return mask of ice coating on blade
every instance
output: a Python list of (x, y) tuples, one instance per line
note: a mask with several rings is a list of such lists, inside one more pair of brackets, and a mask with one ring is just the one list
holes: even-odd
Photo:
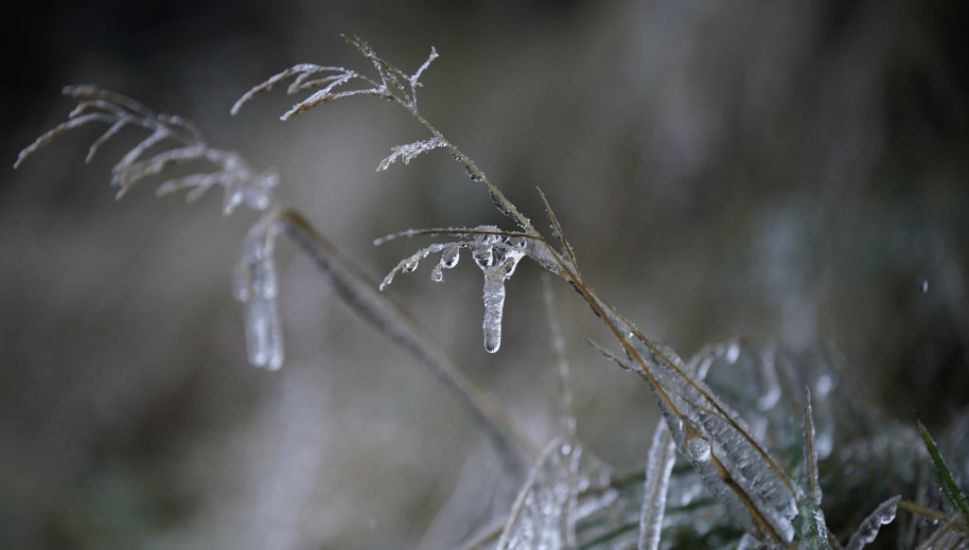
[[(794, 521), (798, 514), (796, 491), (785, 475), (757, 441), (741, 418), (721, 401), (698, 379), (689, 375), (681, 359), (666, 346), (641, 340), (635, 332), (629, 332), (627, 338), (660, 388), (653, 388), (675, 442), (685, 453), (707, 488), (749, 532), (759, 537), (778, 538), (783, 542), (793, 541), (795, 530)], [(761, 521), (765, 521), (773, 534), (765, 534)]]
[[(665, 419), (661, 419), (657, 424), (647, 459), (646, 476), (640, 520), (639, 550), (655, 550), (659, 548), (672, 470), (676, 459), (676, 446)], [(692, 357), (683, 370), (701, 382), (706, 376), (714, 360), (720, 356), (725, 356), (730, 361), (735, 361), (739, 351), (735, 343), (705, 348)], [(687, 504), (703, 489), (699, 484), (695, 484), (689, 491), (678, 491), (675, 497), (681, 499), (680, 506)], [(683, 365), (682, 361), (671, 349), (660, 346), (677, 365)], [(708, 443), (704, 452), (709, 453)]]
[(827, 539), (828, 533), (823, 513), (820, 507), (822, 496), (818, 475), (817, 454), (815, 439), (811, 393), (807, 390), (805, 398), (806, 402), (805, 407), (803, 432), (804, 436), (804, 461), (806, 482), (805, 493), (800, 497), (799, 508), (799, 529), (798, 546), (799, 550), (831, 550)]
[(247, 353), (250, 364), (275, 370), (282, 366), (284, 358), (281, 324), (277, 300), (278, 290), (278, 281), (273, 257), (276, 234), (274, 215), (269, 214), (257, 222), (250, 230), (243, 243), (241, 260), (235, 271), (233, 279), (233, 296), (244, 305), (245, 328)]
[(861, 523), (856, 531), (850, 538), (846, 546), (846, 550), (860, 550), (865, 546), (874, 541), (883, 525), (887, 525), (894, 521), (901, 496), (898, 495), (883, 502)]
[(556, 550), (575, 547), (575, 508), (576, 496), (579, 489), (579, 470), (583, 447), (573, 442), (557, 439), (544, 450), (530, 473), (525, 485), (519, 494), (497, 545), (497, 550), (532, 550), (537, 549)]

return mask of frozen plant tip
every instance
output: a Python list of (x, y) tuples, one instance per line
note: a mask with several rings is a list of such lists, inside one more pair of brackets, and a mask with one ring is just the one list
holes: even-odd
[(897, 508), (902, 496), (898, 495), (891, 498), (881, 503), (869, 516), (864, 519), (855, 532), (850, 538), (846, 546), (846, 550), (860, 550), (875, 540), (882, 526), (892, 523), (895, 520)]
[(215, 170), (180, 176), (162, 181), (155, 192), (160, 196), (187, 189), (186, 199), (191, 202), (199, 198), (211, 187), (219, 186), (224, 189), (223, 212), (228, 215), (241, 203), (256, 211), (270, 210), (251, 229), (243, 244), (242, 259), (233, 276), (233, 295), (245, 305), (246, 338), (249, 361), (254, 365), (277, 370), (283, 363), (283, 347), (277, 300), (278, 284), (273, 256), (276, 233), (273, 190), (279, 179), (274, 172), (256, 173), (238, 153), (209, 147), (192, 123), (176, 115), (157, 114), (133, 99), (92, 85), (64, 87), (63, 93), (79, 101), (67, 120), (41, 136), (19, 154), (15, 167), (64, 132), (91, 122), (103, 122), (110, 127), (90, 146), (86, 159), (88, 163), (106, 142), (128, 126), (147, 130), (151, 133), (125, 154), (112, 170), (111, 184), (118, 188), (117, 197), (121, 197), (138, 182), (153, 176), (162, 176), (172, 168), (199, 162), (215, 166)]
[(266, 210), (273, 202), (272, 189), (278, 184), (278, 176), (273, 171), (258, 173), (236, 152), (217, 149), (206, 144), (200, 133), (191, 122), (179, 116), (156, 113), (129, 97), (92, 85), (65, 86), (63, 94), (78, 100), (78, 105), (69, 113), (68, 120), (54, 127), (21, 151), (14, 165), (16, 169), (28, 158), (66, 131), (94, 122), (108, 124), (108, 129), (90, 146), (85, 161), (90, 162), (105, 143), (127, 127), (139, 128), (151, 132), (118, 161), (112, 169), (111, 184), (117, 188), (117, 197), (121, 198), (137, 183), (151, 176), (162, 175), (171, 168), (188, 165), (214, 166), (214, 170), (197, 172), (163, 181), (156, 189), (159, 196), (182, 190), (188, 191), (186, 198), (190, 202), (199, 198), (211, 187), (222, 187), (224, 191), (223, 212), (230, 215), (236, 207), (243, 203), (253, 210)]
[[(344, 35), (345, 40), (352, 45), (371, 62), (376, 72), (375, 78), (348, 68), (333, 66), (324, 66), (306, 63), (295, 65), (273, 76), (246, 92), (230, 109), (234, 116), (248, 102), (260, 93), (271, 91), (276, 85), (288, 81), (287, 93), (291, 95), (313, 91), (309, 96), (295, 104), (281, 116), (281, 120), (287, 120), (294, 115), (320, 105), (344, 98), (361, 95), (379, 97), (396, 101), (414, 112), (417, 107), (417, 89), (422, 86), (420, 79), (424, 72), (439, 55), (432, 46), (429, 56), (415, 72), (407, 74), (377, 56), (369, 44), (357, 37)], [(352, 84), (361, 84), (358, 88), (345, 88)]]

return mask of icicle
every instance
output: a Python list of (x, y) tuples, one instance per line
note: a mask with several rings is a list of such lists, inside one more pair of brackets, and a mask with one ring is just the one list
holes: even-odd
[(489, 267), (484, 270), (483, 300), (484, 306), (483, 326), (485, 351), (493, 354), (499, 350), (501, 343), (501, 326), (505, 296), (505, 290), (504, 285), (505, 277), (500, 267)]
[(284, 359), (281, 325), (277, 302), (278, 282), (273, 257), (276, 232), (274, 222), (275, 214), (271, 213), (257, 222), (249, 232), (244, 240), (241, 260), (235, 271), (233, 279), (233, 296), (244, 305), (247, 353), (250, 364), (275, 370), (281, 367)]
[[(490, 233), (479, 235), (472, 249), (472, 257), (477, 265), (483, 272), (483, 302), (484, 306), (483, 327), (485, 351), (493, 354), (499, 350), (501, 343), (502, 317), (505, 298), (505, 281), (513, 275), (518, 263), (524, 256), (524, 248), (518, 244), (517, 239), (513, 242), (503, 239), (500, 235)], [(496, 226), (478, 226), (477, 231), (499, 232)]]
[(863, 521), (847, 543), (846, 550), (860, 550), (868, 544), (874, 541), (878, 534), (881, 526), (890, 524), (895, 519), (898, 504), (902, 496), (898, 495), (883, 502)]

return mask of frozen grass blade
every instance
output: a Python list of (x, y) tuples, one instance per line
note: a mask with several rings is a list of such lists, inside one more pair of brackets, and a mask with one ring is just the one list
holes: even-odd
[[(657, 423), (647, 458), (643, 500), (640, 517), (640, 532), (638, 546), (639, 550), (656, 550), (660, 545), (670, 478), (676, 458), (676, 445), (670, 432), (665, 418), (661, 418)], [(723, 352), (717, 345), (712, 350), (704, 349), (691, 359), (686, 370), (694, 375), (699, 382), (704, 379), (712, 362), (711, 358)]]
[(924, 425), (919, 420), (917, 424), (920, 434), (933, 461), (933, 472), (945, 498), (961, 514), (965, 524), (969, 526), (969, 506), (964, 495), (959, 488), (955, 481), (951, 471), (945, 463), (936, 443)]
[(830, 550), (829, 537), (824, 515), (820, 507), (822, 499), (822, 492), (818, 477), (817, 453), (815, 441), (815, 430), (810, 390), (805, 388), (805, 407), (803, 428), (804, 440), (804, 462), (807, 490), (805, 494), (800, 497), (800, 521), (799, 530), (800, 538), (798, 546), (799, 550)]
[(657, 550), (661, 539), (670, 476), (676, 459), (675, 451), (676, 447), (665, 421), (661, 419), (657, 424), (647, 458), (645, 487), (640, 522), (640, 534), (638, 546), (639, 550)]

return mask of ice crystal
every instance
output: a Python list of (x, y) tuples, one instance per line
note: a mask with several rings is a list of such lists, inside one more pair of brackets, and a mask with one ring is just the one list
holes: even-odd
[(275, 240), (278, 232), (274, 213), (270, 213), (262, 218), (251, 228), (243, 242), (241, 259), (236, 269), (233, 284), (234, 297), (244, 305), (247, 353), (251, 365), (277, 370), (282, 366), (284, 357), (282, 332), (277, 300), (278, 290), (278, 282), (274, 259)]
[(436, 149), (446, 147), (448, 143), (436, 136), (429, 139), (418, 141), (411, 143), (392, 147), (391, 154), (382, 160), (377, 167), (377, 171), (383, 171), (399, 160), (405, 165), (418, 156), (426, 152)]
[(889, 524), (895, 519), (898, 504), (901, 499), (900, 494), (881, 503), (869, 516), (864, 519), (855, 532), (851, 536), (846, 546), (846, 550), (860, 550), (868, 544), (874, 541), (878, 534), (881, 527)]

